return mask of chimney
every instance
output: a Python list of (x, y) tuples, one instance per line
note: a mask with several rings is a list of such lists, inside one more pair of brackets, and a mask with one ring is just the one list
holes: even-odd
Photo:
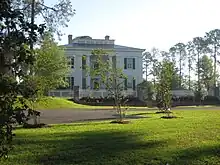
[(68, 35), (68, 44), (71, 44), (72, 42), (72, 35)]
[(105, 38), (105, 40), (109, 40), (110, 36), (106, 35)]

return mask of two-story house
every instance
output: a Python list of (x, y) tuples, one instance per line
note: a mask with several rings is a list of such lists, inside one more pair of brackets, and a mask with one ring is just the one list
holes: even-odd
[(69, 84), (70, 84), (67, 88), (54, 90), (49, 93), (50, 95), (64, 97), (70, 97), (74, 96), (74, 88), (78, 86), (78, 92), (79, 98), (88, 96), (97, 97), (105, 97), (109, 94), (104, 88), (94, 89), (94, 88), (99, 82), (86, 75), (85, 66), (90, 66), (95, 65), (94, 60), (91, 53), (93, 49), (101, 49), (105, 50), (109, 52), (110, 61), (114, 61), (117, 68), (121, 68), (127, 77), (127, 81), (124, 85), (126, 86), (125, 90), (123, 91), (125, 95), (130, 95), (137, 96), (137, 85), (143, 81), (142, 74), (143, 73), (142, 68), (142, 53), (146, 50), (137, 48), (123, 46), (119, 45), (115, 45), (114, 40), (107, 36), (103, 39), (93, 39), (88, 36), (83, 36), (72, 39), (72, 35), (68, 35), (68, 44), (64, 45), (65, 53), (70, 60), (71, 72), (68, 78)]

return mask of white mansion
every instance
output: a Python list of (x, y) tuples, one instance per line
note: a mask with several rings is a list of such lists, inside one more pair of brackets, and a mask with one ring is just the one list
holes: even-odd
[(91, 59), (91, 54), (92, 50), (100, 48), (109, 51), (109, 50), (113, 53), (108, 55), (113, 58), (110, 58), (110, 62), (114, 57), (116, 62), (115, 66), (118, 68), (122, 68), (125, 75), (128, 77), (126, 83), (126, 90), (123, 91), (125, 95), (130, 95), (137, 96), (137, 85), (143, 81), (142, 74), (142, 53), (146, 50), (137, 48), (129, 47), (119, 45), (115, 45), (113, 40), (108, 36), (103, 39), (93, 39), (88, 36), (83, 36), (72, 39), (72, 35), (68, 35), (68, 44), (64, 45), (66, 57), (70, 58), (71, 72), (68, 78), (70, 84), (68, 88), (64, 89), (59, 89), (50, 91), (49, 95), (64, 97), (73, 97), (76, 91), (79, 98), (88, 96), (99, 97), (105, 97), (109, 94), (104, 88), (96, 89), (93, 88), (95, 84), (99, 82), (96, 78), (95, 80), (88, 76), (86, 76), (85, 70), (83, 66), (87, 65), (88, 66), (93, 66), (94, 62)]

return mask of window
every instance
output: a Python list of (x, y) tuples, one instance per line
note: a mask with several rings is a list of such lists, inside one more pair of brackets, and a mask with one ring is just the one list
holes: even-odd
[(131, 58), (127, 58), (127, 69), (132, 69), (133, 67), (133, 59)]
[(133, 77), (129, 77), (125, 79), (124, 82), (124, 90), (127, 90), (128, 88), (131, 89), (136, 90), (136, 81)]
[(135, 58), (124, 58), (124, 69), (135, 69)]
[(127, 88), (132, 88), (133, 82), (131, 78), (130, 77), (127, 81)]
[(70, 68), (74, 68), (74, 57), (69, 57), (68, 60), (69, 60), (68, 63), (70, 67)]
[(86, 78), (82, 78), (82, 89), (86, 89), (87, 88), (86, 85)]

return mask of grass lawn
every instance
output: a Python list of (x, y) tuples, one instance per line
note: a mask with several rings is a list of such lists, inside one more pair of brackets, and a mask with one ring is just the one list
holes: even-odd
[[(34, 104), (35, 109), (42, 110), (46, 110), (46, 109), (50, 110), (57, 109), (85, 109), (89, 110), (102, 109), (111, 109), (114, 107), (110, 106), (94, 106), (78, 104), (68, 100), (64, 98), (52, 97), (44, 97)], [(132, 107), (130, 108), (141, 109), (147, 109), (147, 107)]]
[[(73, 109), (77, 110), (81, 109), (90, 110), (109, 109), (113, 109), (113, 106), (94, 106), (78, 104), (68, 100), (66, 98), (50, 97), (44, 97), (34, 104), (35, 109), (40, 110), (45, 110), (62, 109)], [(140, 107), (129, 107), (129, 109), (140, 109), (138, 110), (143, 109), (141, 110), (148, 109), (154, 109), (156, 108)], [(197, 106), (185, 106), (188, 108), (197, 108)], [(214, 106), (201, 106), (204, 107), (216, 107)], [(181, 107), (180, 107), (181, 109), (183, 108)], [(176, 108), (178, 108), (177, 106)]]
[(155, 114), (151, 111), (147, 113), (145, 112), (129, 112), (132, 113), (141, 113), (148, 118), (132, 120), (130, 124), (109, 124), (109, 121), (95, 122), (76, 123), (68, 125), (54, 125), (50, 128), (34, 129), (16, 129), (15, 147), (8, 160), (0, 162), (1, 165), (89, 165), (166, 165), (167, 162), (170, 165), (220, 165), (220, 110), (176, 110), (174, 114), (180, 117), (176, 119), (160, 119), (161, 114)]

